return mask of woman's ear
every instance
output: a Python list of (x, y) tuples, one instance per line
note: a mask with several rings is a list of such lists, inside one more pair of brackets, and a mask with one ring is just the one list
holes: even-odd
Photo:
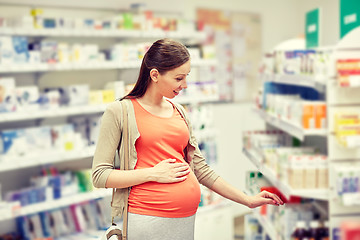
[(159, 73), (157, 69), (154, 68), (150, 70), (150, 77), (152, 80), (153, 81), (156, 83), (158, 82)]

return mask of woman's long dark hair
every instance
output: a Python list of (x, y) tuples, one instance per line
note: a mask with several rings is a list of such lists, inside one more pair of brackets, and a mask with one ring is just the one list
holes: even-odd
[(151, 69), (157, 69), (160, 74), (164, 74), (168, 71), (176, 68), (182, 65), (187, 62), (190, 58), (189, 52), (183, 44), (173, 40), (167, 39), (160, 39), (152, 44), (144, 56), (142, 62), (139, 73), (139, 76), (135, 85), (131, 92), (121, 99), (136, 98), (142, 97), (145, 93), (151, 81), (150, 74)]

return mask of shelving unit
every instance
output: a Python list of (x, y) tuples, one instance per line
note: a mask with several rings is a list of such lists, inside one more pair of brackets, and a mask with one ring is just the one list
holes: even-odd
[[(360, 100), (358, 88), (344, 87), (340, 87), (334, 84), (328, 83), (327, 86), (327, 101), (328, 109), (329, 127), (328, 142), (329, 176), (330, 191), (329, 202), (329, 212), (331, 228), (339, 227), (342, 221), (360, 219), (360, 209), (359, 205), (353, 205), (349, 203), (357, 200), (359, 194), (347, 196), (351, 199), (345, 199), (349, 204), (348, 206), (342, 204), (339, 200), (336, 192), (338, 184), (336, 170), (344, 166), (355, 166), (360, 164), (360, 148), (347, 148), (340, 145), (335, 138), (334, 133), (334, 115), (339, 112), (358, 111), (360, 106)], [(342, 38), (336, 46), (334, 52), (334, 63), (339, 59), (360, 59), (360, 45), (358, 40), (360, 36), (360, 27), (354, 29)], [(329, 77), (336, 78), (335, 74)]]
[[(107, 42), (103, 39), (111, 39), (111, 41), (148, 41), (163, 38), (177, 39), (182, 42), (198, 43), (205, 39), (207, 33), (195, 31), (168, 31), (112, 30), (44, 29), (6, 28), (0, 27), (0, 36), (27, 36), (29, 41), (41, 39), (58, 39), (62, 41), (79, 39), (85, 43), (88, 38), (90, 42)], [(48, 81), (47, 77), (67, 75), (80, 76), (79, 71), (85, 72), (94, 71), (104, 71), (111, 70), (109, 75), (117, 80), (122, 79), (121, 73), (140, 68), (141, 60), (134, 61), (102, 61), (59, 63), (39, 63), (33, 64), (29, 63), (19, 64), (0, 64), (0, 76), (15, 76), (17, 86), (31, 84), (40, 86), (43, 80)], [(25, 170), (35, 171), (43, 166), (56, 165), (62, 166), (64, 162), (71, 170), (73, 163), (75, 168), (79, 165), (89, 165), (88, 160), (92, 159), (95, 150), (95, 146), (84, 147), (84, 148), (67, 151), (47, 150), (37, 154), (30, 152), (20, 157), (14, 157), (6, 156), (6, 159), (1, 159), (0, 174), (4, 175), (20, 174)], [(21, 110), (14, 112), (0, 113), (0, 131), (15, 126), (20, 128), (30, 124), (38, 126), (58, 121), (67, 121), (68, 117), (98, 115), (102, 114), (108, 105), (90, 105), (61, 107), (54, 109)], [(12, 223), (16, 217), (28, 215), (76, 204), (94, 199), (107, 197), (111, 197), (111, 190), (105, 189), (75, 195), (48, 202), (43, 202), (26, 206), (16, 210), (15, 214), (10, 216), (0, 216), (0, 234), (15, 230), (16, 226)], [(214, 97), (194, 97), (179, 98), (178, 102), (182, 104), (197, 104), (207, 102), (215, 102), (220, 99)], [(226, 202), (200, 208), (199, 212), (203, 215), (210, 216), (209, 212), (220, 211), (219, 216), (228, 210)], [(217, 59), (202, 59), (192, 58), (191, 63), (192, 67), (208, 67), (217, 65)], [(6, 181), (2, 182), (4, 189), (11, 188)], [(207, 132), (200, 137), (206, 138), (211, 137)], [(9, 224), (13, 229), (7, 227)], [(231, 228), (230, 223), (227, 228)], [(81, 159), (85, 160), (79, 163)], [(88, 4), (84, 2), (84, 6)], [(101, 81), (106, 79), (98, 79)]]
[(255, 154), (252, 153), (247, 150), (244, 149), (243, 152), (248, 158), (248, 159), (254, 163), (254, 164), (263, 175), (275, 186), (283, 193), (285, 197), (290, 198), (290, 196), (298, 196), (304, 198), (309, 198), (319, 200), (328, 200), (329, 196), (329, 190), (327, 189), (313, 189), (315, 190), (310, 189), (296, 190), (291, 188), (288, 184), (281, 181), (277, 178), (274, 172), (263, 164), (261, 163), (260, 159), (257, 159)]
[[(333, 66), (325, 79), (315, 79), (314, 77), (303, 75), (279, 75), (273, 74), (263, 76), (262, 80), (294, 86), (302, 86), (312, 88), (322, 93), (326, 98), (327, 114), (327, 124), (328, 128), (323, 130), (306, 130), (289, 122), (268, 113), (261, 109), (253, 109), (267, 124), (283, 131), (292, 136), (293, 136), (304, 142), (308, 137), (320, 136), (319, 141), (326, 142), (327, 155), (329, 163), (329, 189), (311, 190), (295, 190), (290, 188), (286, 183), (279, 181), (273, 171), (263, 164), (257, 155), (247, 150), (243, 150), (244, 155), (253, 163), (264, 176), (286, 196), (298, 196), (303, 198), (319, 200), (328, 202), (328, 209), (323, 209), (323, 206), (320, 207), (322, 213), (326, 213), (329, 217), (331, 240), (334, 229), (339, 227), (342, 221), (360, 219), (360, 207), (356, 204), (360, 199), (360, 193), (346, 194), (344, 200), (347, 204), (343, 205), (339, 200), (336, 190), (339, 183), (335, 174), (336, 170), (346, 165), (351, 166), (359, 164), (360, 154), (360, 148), (346, 148), (342, 146), (337, 142), (334, 130), (334, 114), (338, 112), (359, 111), (360, 100), (358, 88), (344, 87), (339, 87), (337, 83), (336, 70), (335, 66), (338, 59), (360, 59), (360, 47), (358, 39), (360, 38), (360, 26), (349, 33), (335, 46), (331, 48), (332, 56), (329, 63)], [(279, 49), (286, 50), (305, 49), (303, 41), (299, 40), (292, 40), (278, 45)], [(259, 215), (255, 213), (255, 216), (268, 234), (272, 240), (279, 238), (269, 224)], [(317, 202), (317, 207), (321, 206)]]

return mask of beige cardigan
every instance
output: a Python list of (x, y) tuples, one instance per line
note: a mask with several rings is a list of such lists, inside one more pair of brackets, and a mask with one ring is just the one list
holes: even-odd
[[(104, 188), (108, 177), (113, 170), (114, 172), (114, 158), (117, 147), (120, 146), (119, 150), (120, 164), (120, 169), (124, 169), (124, 161), (120, 161), (124, 158), (124, 149), (126, 148), (130, 149), (129, 165), (129, 169), (134, 169), (137, 162), (137, 154), (135, 146), (135, 142), (140, 135), (137, 127), (133, 105), (129, 99), (126, 99), (121, 101), (116, 101), (110, 104), (105, 111), (102, 117), (99, 136), (93, 160), (92, 171), (92, 178), (94, 186), (98, 188)], [(179, 104), (174, 103), (174, 105), (182, 116), (187, 124), (189, 129), (190, 137), (189, 142), (185, 150), (185, 161), (189, 163), (190, 167), (200, 183), (209, 188), (211, 188), (218, 176), (207, 164), (198, 147), (197, 142), (193, 134), (193, 131), (186, 112), (183, 107)], [(112, 207), (112, 216), (121, 216), (124, 210), (125, 200), (128, 196), (128, 191), (127, 187), (122, 189), (116, 189), (111, 205)], [(122, 128), (123, 122), (122, 105), (127, 108), (129, 133), (129, 142), (121, 141), (122, 137)]]

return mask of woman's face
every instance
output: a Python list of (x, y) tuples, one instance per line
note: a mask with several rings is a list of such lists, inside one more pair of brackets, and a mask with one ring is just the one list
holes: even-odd
[(157, 82), (155, 83), (160, 94), (165, 97), (171, 99), (178, 95), (182, 89), (187, 88), (187, 84), (186, 80), (187, 76), (190, 72), (190, 60), (188, 61), (182, 65), (174, 69), (170, 70), (165, 73), (161, 74), (159, 74), (157, 78)]

